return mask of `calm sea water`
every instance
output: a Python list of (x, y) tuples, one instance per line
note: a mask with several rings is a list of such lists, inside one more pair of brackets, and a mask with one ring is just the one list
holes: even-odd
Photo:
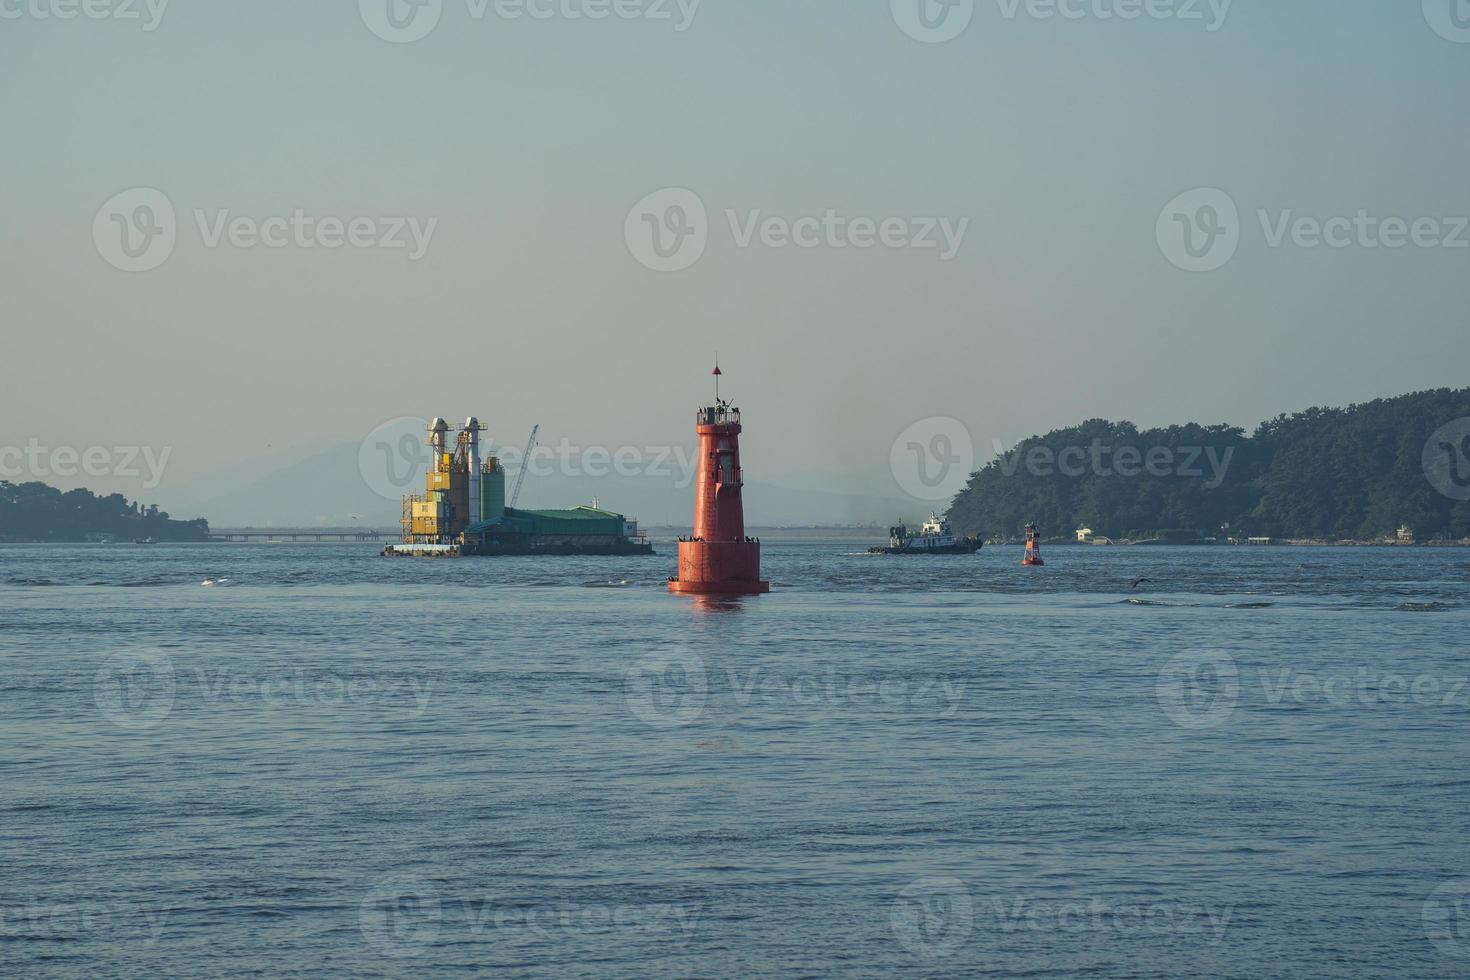
[(806, 975), (1369, 976), (1456, 977), (1470, 974), (1470, 554), (1456, 550), (1050, 548), (1047, 569), (1021, 569), (1015, 547), (964, 558), (894, 559), (861, 555), (853, 543), (767, 543), (765, 566), (776, 592), (758, 599), (708, 604), (664, 594), (671, 549), (652, 559), (382, 560), (373, 545), (0, 547), (0, 972), (7, 976), (361, 975), (712, 976)]

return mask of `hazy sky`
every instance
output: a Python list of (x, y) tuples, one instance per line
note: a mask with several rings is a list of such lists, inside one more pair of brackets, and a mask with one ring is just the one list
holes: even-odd
[[(1091, 417), (1246, 424), (1313, 405), (1465, 383), (1470, 243), (1470, 2), (1429, 0), (975, 0), (925, 36), (913, 0), (0, 0), (4, 221), (0, 445), (170, 447), (169, 481), (187, 481), (307, 441), (355, 440), (392, 417), (475, 414), (519, 444), (533, 424), (580, 445), (661, 446), (689, 443), (715, 349), (747, 414), (746, 467), (766, 479), (884, 470), (894, 438), (913, 422), (952, 415), (969, 428), (982, 463), (991, 445)], [(692, 229), (706, 250), (687, 269), (659, 272), (644, 216)], [(133, 188), (156, 188), (175, 212), (172, 249), (155, 269), (123, 272), (125, 227), (146, 265), (165, 217)], [(784, 246), (780, 225), (742, 241), (755, 211), (796, 225), (813, 248)], [(1318, 244), (1295, 218), (1363, 220)], [(670, 211), (665, 187), (692, 190), (709, 217)], [(1384, 217), (1419, 226), (1420, 242), (1390, 248)], [(371, 219), (341, 248), (318, 220)], [(1188, 221), (1200, 259), (1169, 243)], [(299, 209), (314, 229), (299, 237), (288, 220)], [(283, 247), (247, 246), (254, 226)]]

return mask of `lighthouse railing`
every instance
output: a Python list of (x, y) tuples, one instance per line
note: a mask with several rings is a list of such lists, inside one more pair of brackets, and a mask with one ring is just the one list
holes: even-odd
[(741, 419), (740, 409), (713, 407), (706, 407), (698, 410), (696, 416), (696, 425), (714, 425), (741, 424)]

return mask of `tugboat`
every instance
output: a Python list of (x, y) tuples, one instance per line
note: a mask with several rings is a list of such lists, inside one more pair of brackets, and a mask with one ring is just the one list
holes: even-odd
[(973, 554), (981, 550), (983, 543), (978, 537), (957, 538), (953, 535), (949, 521), (932, 512), (930, 519), (923, 524), (921, 532), (914, 534), (902, 523), (890, 529), (889, 545), (885, 547), (874, 547), (869, 549), (869, 554), (902, 555), (942, 555)]

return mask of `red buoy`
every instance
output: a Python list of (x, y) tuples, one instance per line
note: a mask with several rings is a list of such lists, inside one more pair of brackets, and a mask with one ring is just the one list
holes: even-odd
[(1028, 524), (1025, 529), (1026, 535), (1026, 549), (1022, 564), (1030, 567), (1043, 566), (1045, 563), (1041, 557), (1037, 526), (1033, 524)]
[(668, 581), (670, 593), (704, 595), (755, 595), (769, 592), (769, 583), (760, 579), (760, 542), (745, 535), (742, 494), (743, 478), (739, 452), (739, 436), (742, 430), (740, 410), (718, 397), (718, 377), (723, 373), (716, 367), (716, 405), (698, 409), (696, 427), (699, 438), (694, 527), (692, 536), (678, 543), (678, 575)]

